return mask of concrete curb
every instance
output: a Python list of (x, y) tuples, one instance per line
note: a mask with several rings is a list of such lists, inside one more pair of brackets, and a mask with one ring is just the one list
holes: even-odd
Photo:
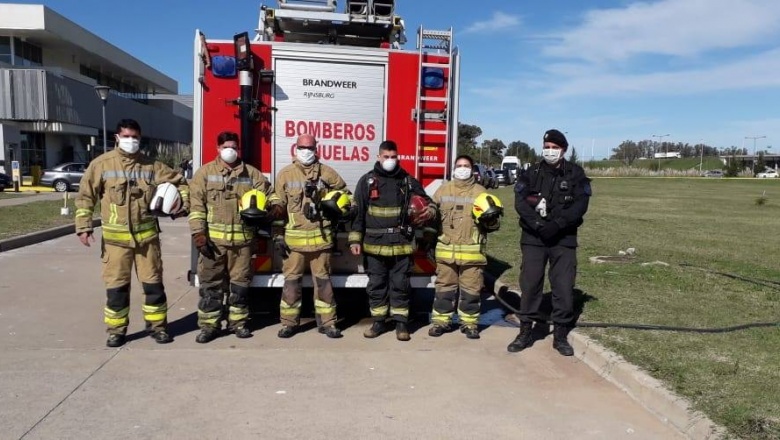
[[(575, 351), (575, 356), (604, 378), (618, 387), (666, 424), (670, 425), (688, 438), (696, 440), (712, 440), (726, 437), (726, 429), (716, 424), (703, 413), (693, 410), (690, 402), (666, 388), (660, 381), (650, 376), (638, 367), (628, 362), (621, 356), (607, 349), (594, 340), (576, 331), (570, 333), (570, 341)], [(494, 293), (511, 289), (499, 280), (494, 280)]]
[[(75, 223), (69, 224), (39, 231), (24, 235), (3, 240), (0, 240), (0, 253), (11, 250), (43, 242), (45, 241), (75, 233)], [(101, 226), (101, 222), (98, 218), (93, 221), (93, 227), (97, 227)]]

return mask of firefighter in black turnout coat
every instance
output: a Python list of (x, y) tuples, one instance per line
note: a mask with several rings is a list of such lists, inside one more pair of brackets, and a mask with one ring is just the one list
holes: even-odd
[(573, 350), (567, 339), (568, 333), (574, 323), (573, 290), (576, 272), (577, 231), (587, 210), (591, 193), (590, 181), (581, 167), (564, 159), (568, 144), (564, 134), (553, 128), (544, 134), (543, 160), (520, 173), (515, 186), (515, 207), (520, 217), (522, 262), (520, 279), (521, 295), (520, 319), (521, 323), (520, 333), (507, 348), (509, 352), (519, 352), (533, 344), (532, 329), (533, 321), (540, 319), (539, 310), (542, 303), (545, 269), (549, 261), (549, 276), (552, 292), (554, 334), (553, 347), (563, 356), (573, 356)]
[(386, 330), (385, 321), (389, 315), (396, 323), (396, 338), (401, 341), (408, 341), (410, 336), (407, 326), (409, 311), (409, 280), (412, 269), (413, 237), (414, 232), (407, 211), (411, 195), (418, 195), (426, 199), (430, 205), (414, 219), (416, 224), (423, 224), (436, 217), (436, 209), (418, 181), (398, 165), (398, 153), (396, 144), (392, 141), (385, 141), (380, 144), (378, 157), (373, 170), (361, 177), (354, 192), (355, 216), (349, 238), (351, 252), (355, 255), (364, 254), (365, 268), (369, 278), (367, 288), (371, 315), (375, 323), (363, 333), (366, 338), (375, 338)]

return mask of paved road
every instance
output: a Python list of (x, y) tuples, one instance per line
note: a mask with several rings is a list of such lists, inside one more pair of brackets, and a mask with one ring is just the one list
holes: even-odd
[[(0, 199), (0, 207), (17, 205), (30, 203), (39, 201), (56, 200), (63, 200), (63, 193), (48, 192), (34, 195), (30, 195), (23, 193), (6, 198)], [(75, 198), (75, 193), (70, 193), (68, 197)]]
[[(197, 291), (186, 284), (189, 239), (186, 221), (164, 222), (163, 245), (172, 332), (177, 340), (164, 347), (139, 334), (122, 349), (105, 349), (102, 322), (103, 293), (99, 273), (99, 247), (84, 248), (71, 236), (0, 254), (0, 438), (48, 439), (53, 438), (170, 438), (359, 439), (370, 438), (581, 439), (628, 438), (632, 439), (679, 438), (674, 432), (575, 358), (562, 358), (551, 350), (549, 340), (538, 343), (522, 355), (507, 354), (504, 347), (515, 335), (515, 329), (494, 326), (485, 330), (480, 341), (470, 341), (455, 333), (435, 340), (427, 336), (425, 327), (414, 334), (411, 343), (398, 343), (392, 333), (371, 341), (361, 337), (367, 320), (346, 329), (344, 339), (330, 340), (312, 330), (283, 341), (275, 336), (279, 324), (260, 329), (248, 341), (226, 336), (205, 346), (194, 343)], [(138, 285), (133, 286), (131, 334), (142, 330)]]

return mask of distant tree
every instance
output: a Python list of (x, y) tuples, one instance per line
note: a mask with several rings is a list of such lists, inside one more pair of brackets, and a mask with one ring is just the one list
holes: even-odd
[(725, 174), (728, 177), (737, 177), (744, 168), (744, 162), (742, 159), (738, 159), (734, 154), (728, 159), (728, 163), (726, 167)]
[(522, 163), (533, 163), (537, 161), (538, 157), (534, 149), (529, 146), (526, 142), (520, 141), (514, 141), (509, 144), (504, 156), (515, 156), (519, 158)]
[(576, 148), (572, 147), (571, 153), (569, 159), (570, 162), (574, 163), (578, 163), (579, 161), (578, 154), (577, 156)]
[(478, 155), (477, 144), (476, 139), (482, 135), (482, 131), (479, 126), (460, 123), (458, 125), (458, 134), (457, 155), (466, 154), (473, 157)]
[(503, 156), (503, 152), (506, 148), (506, 145), (499, 139), (494, 138), (490, 140), (484, 140), (480, 148), (480, 156), (479, 161), (489, 166), (492, 165), (496, 166), (501, 163)]
[(621, 160), (629, 166), (637, 159), (642, 156), (642, 149), (633, 141), (627, 140), (622, 142), (619, 146), (613, 149), (613, 154), (610, 159), (617, 160)]

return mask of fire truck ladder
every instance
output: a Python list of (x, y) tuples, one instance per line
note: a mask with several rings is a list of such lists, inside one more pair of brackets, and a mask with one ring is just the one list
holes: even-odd
[[(415, 178), (420, 179), (424, 170), (432, 168), (441, 168), (446, 176), (447, 170), (451, 137), (451, 102), (453, 83), (452, 28), (446, 31), (425, 29), (421, 26), (418, 30), (417, 39), (417, 48), (419, 55), (419, 67), (416, 106), (412, 116), (416, 122)], [(428, 88), (424, 83), (424, 76), (428, 69), (442, 69), (444, 80), (445, 96), (440, 96), (442, 91)], [(443, 149), (437, 152), (436, 156), (443, 157), (443, 162), (432, 162), (425, 160), (426, 151), (426, 150)], [(441, 59), (446, 57), (446, 61)]]

